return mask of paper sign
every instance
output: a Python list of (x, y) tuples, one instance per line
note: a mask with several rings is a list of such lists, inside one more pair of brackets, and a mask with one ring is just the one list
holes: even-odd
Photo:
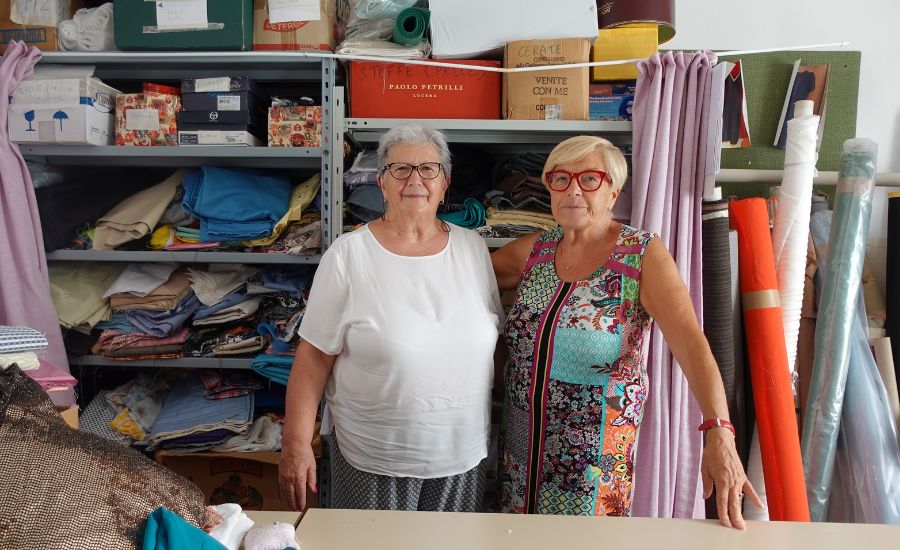
[(274, 24), (295, 21), (317, 21), (321, 19), (320, 0), (268, 0), (267, 3), (269, 23)]
[(27, 105), (37, 107), (57, 107), (78, 105), (80, 98), (80, 79), (58, 79), (54, 80), (23, 80), (12, 94), (14, 105)]
[(221, 95), (217, 97), (217, 111), (239, 111), (241, 108), (240, 96), (236, 95)]
[(231, 77), (218, 77), (216, 78), (210, 78), (196, 79), (194, 88), (195, 92), (228, 92), (232, 90), (230, 88), (231, 84)]
[(1, 15), (8, 15), (10, 20), (21, 25), (57, 26), (62, 21), (68, 18), (68, 12), (70, 5), (70, 1), (56, 0), (12, 0), (9, 13)]
[(209, 25), (207, 15), (207, 0), (156, 0), (157, 27), (161, 30), (182, 29), (206, 29)]
[(159, 112), (155, 109), (129, 109), (125, 111), (126, 125), (126, 130), (144, 130), (159, 131)]

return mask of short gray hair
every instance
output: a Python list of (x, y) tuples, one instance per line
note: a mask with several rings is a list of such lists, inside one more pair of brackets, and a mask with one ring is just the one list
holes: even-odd
[(450, 179), (451, 169), (451, 158), (449, 148), (444, 134), (438, 130), (427, 126), (416, 124), (404, 124), (391, 129), (380, 137), (377, 150), (379, 173), (387, 166), (389, 152), (395, 145), (412, 144), (431, 144), (438, 153), (443, 172), (446, 179)]

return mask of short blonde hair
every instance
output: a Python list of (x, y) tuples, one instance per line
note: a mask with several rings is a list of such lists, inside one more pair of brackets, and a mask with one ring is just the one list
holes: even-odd
[(605, 170), (612, 179), (613, 190), (620, 190), (625, 184), (628, 173), (627, 162), (621, 150), (606, 139), (600, 137), (588, 135), (582, 135), (566, 139), (557, 145), (551, 152), (548, 157), (543, 170), (544, 174), (560, 165), (581, 161), (591, 154), (598, 153), (601, 157), (605, 166)]

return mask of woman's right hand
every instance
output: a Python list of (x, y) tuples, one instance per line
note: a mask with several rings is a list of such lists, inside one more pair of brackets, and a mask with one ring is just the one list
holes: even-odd
[(311, 444), (307, 444), (294, 451), (290, 451), (283, 448), (279, 465), (279, 482), (282, 496), (287, 498), (288, 504), (292, 510), (304, 512), (306, 506), (307, 486), (312, 493), (317, 493), (316, 466), (316, 461)]

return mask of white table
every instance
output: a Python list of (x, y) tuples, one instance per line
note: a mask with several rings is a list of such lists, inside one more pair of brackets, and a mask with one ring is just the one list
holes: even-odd
[(844, 524), (811, 524), (780, 522), (748, 522), (748, 529), (742, 532), (724, 528), (714, 520), (680, 520), (637, 518), (606, 518), (494, 514), (373, 511), (310, 509), (301, 519), (296, 535), (303, 550), (423, 550), (536, 550), (572, 548), (614, 548), (676, 550), (685, 549), (736, 550), (740, 549), (777, 550), (866, 550), (900, 547), (900, 526)]

